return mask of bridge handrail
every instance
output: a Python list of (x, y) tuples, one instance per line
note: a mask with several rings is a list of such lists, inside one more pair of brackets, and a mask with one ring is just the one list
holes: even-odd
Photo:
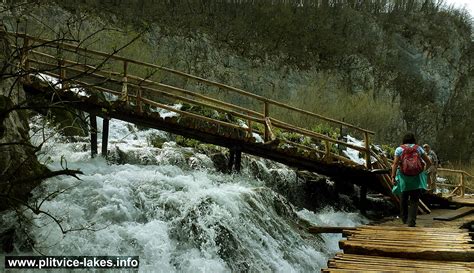
[(444, 168), (437, 168), (437, 171), (445, 172), (449, 172), (454, 173), (463, 174), (470, 177), (474, 177), (474, 176), (467, 172), (463, 170), (452, 169)]
[(453, 173), (459, 176), (459, 180), (460, 180), (458, 184), (455, 184), (451, 185), (455, 187), (455, 189), (450, 193), (453, 194), (458, 191), (461, 197), (464, 197), (465, 193), (465, 189), (467, 188), (471, 189), (466, 185), (465, 180), (465, 176), (468, 177), (474, 177), (474, 176), (463, 170), (459, 170), (443, 168), (438, 168), (437, 170), (438, 172)]
[[(312, 137), (337, 144), (343, 145), (361, 152), (366, 152), (365, 148), (360, 146), (355, 145), (331, 138), (325, 135), (321, 134), (302, 128), (297, 127), (274, 118), (270, 118), (274, 127), (294, 131), (302, 134), (303, 135)], [(262, 114), (257, 112), (255, 114), (260, 117), (260, 118), (232, 111), (233, 110), (226, 109), (194, 100), (188, 99), (184, 97), (166, 92), (166, 91), (144, 86), (140, 86), (132, 82), (127, 83), (153, 92), (157, 92), (184, 101), (202, 105), (217, 110), (224, 110), (236, 116), (256, 122), (263, 123)], [(190, 95), (198, 95), (207, 100), (225, 105), (236, 110), (245, 111), (254, 113), (253, 111), (241, 107), (226, 103), (198, 94), (193, 93), (187, 90), (165, 85), (140, 78), (135, 76), (129, 75), (130, 78), (134, 78), (138, 80), (166, 87), (174, 90), (178, 90), (182, 92), (186, 92)], [(106, 78), (105, 76), (95, 73), (90, 73), (89, 76), (91, 75), (112, 81), (112, 82), (121, 83), (120, 81)], [(175, 109), (167, 109), (166, 107), (158, 106), (162, 108), (181, 114), (186, 115), (186, 112)], [(65, 69), (72, 70), (78, 72), (86, 72), (85, 70), (81, 70), (70, 67), (65, 67)], [(102, 91), (117, 94), (117, 92), (106, 88), (102, 88)], [(53, 65), (48, 63), (42, 62), (35, 60), (31, 60), (29, 61), (45, 65)], [(51, 72), (50, 72), (45, 73), (51, 76), (60, 76)], [(77, 63), (71, 61), (65, 60), (66, 63), (77, 64)], [(52, 57), (47, 54), (41, 53), (42, 56)], [(106, 71), (99, 71), (106, 74)], [(84, 85), (86, 83), (82, 82), (80, 83)], [(146, 100), (143, 97), (142, 100)]]
[(9, 32), (1, 31), (13, 36), (16, 36), (40, 42), (51, 44), (55, 44), (59, 46), (87, 53), (91, 53), (103, 57), (135, 64), (157, 69), (178, 75), (221, 88), (238, 93), (245, 96), (253, 98), (262, 102), (271, 104), (291, 110), (327, 121), (341, 125), (366, 133), (373, 135), (375, 134), (375, 132), (341, 121), (334, 119), (292, 106), (245, 91), (241, 89), (217, 82), (209, 80), (190, 74), (151, 63), (134, 60), (119, 55), (107, 53), (100, 51), (79, 47), (75, 45), (58, 41), (41, 38), (22, 33)]
[[(156, 82), (136, 76), (129, 74), (127, 78), (138, 81), (140, 84), (129, 81), (128, 84), (132, 85), (155, 92), (159, 92), (171, 97), (172, 96), (178, 99), (190, 102), (187, 98), (164, 91), (142, 85), (144, 83), (155, 85), (161, 88), (168, 89), (179, 92), (205, 100), (217, 104), (221, 105), (230, 109), (251, 113), (257, 117), (264, 117), (261, 113), (235, 105), (228, 103), (203, 95), (180, 88)], [(119, 72), (104, 70), (98, 70), (93, 73), (86, 70), (82, 70), (72, 67), (75, 66), (82, 66), (94, 70), (96, 67), (89, 65), (82, 64), (68, 60), (63, 60), (65, 64), (71, 64), (71, 67), (63, 67), (66, 69), (81, 73), (87, 73), (92, 76), (101, 77), (105, 79), (107, 75), (100, 75), (103, 74), (121, 76)], [(216, 108), (216, 110), (225, 110), (229, 111), (228, 109), (218, 108), (212, 105), (206, 104), (193, 100), (193, 103), (201, 104), (204, 106), (212, 108)], [(56, 59), (54, 56), (40, 52), (34, 51), (30, 51), (33, 53), (45, 57)], [(39, 64), (52, 66), (52, 64), (32, 59), (29, 59), (30, 62), (38, 63)], [(244, 118), (251, 119), (254, 117), (245, 115)], [(122, 81), (110, 79), (120, 84)], [(239, 112), (235, 115), (241, 115)]]

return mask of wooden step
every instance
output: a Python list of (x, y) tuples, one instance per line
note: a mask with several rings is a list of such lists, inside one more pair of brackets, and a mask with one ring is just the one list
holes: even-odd
[(407, 263), (414, 266), (433, 265), (437, 266), (441, 266), (447, 264), (454, 266), (459, 266), (474, 267), (474, 263), (463, 262), (447, 261), (426, 260), (412, 259), (408, 259), (389, 257), (373, 256), (353, 254), (342, 253), (338, 253), (333, 259), (338, 260), (349, 260), (362, 261), (360, 262), (367, 261), (376, 263), (387, 264), (393, 263), (396, 264), (402, 264)]
[(474, 243), (470, 237), (464, 238), (447, 238), (443, 237), (439, 238), (435, 237), (424, 237), (418, 236), (416, 239), (412, 237), (403, 237), (401, 236), (396, 238), (388, 236), (374, 236), (360, 235), (356, 234), (349, 237), (350, 240), (363, 240), (368, 241), (379, 240), (394, 241), (411, 243), (412, 242), (427, 243), (431, 242), (442, 243), (453, 243), (472, 244)]
[(455, 219), (460, 218), (474, 212), (474, 207), (462, 207), (455, 210), (451, 211), (439, 216), (434, 217), (433, 219), (435, 220), (446, 221), (450, 221)]
[(368, 230), (366, 229), (376, 230), (391, 231), (389, 230), (406, 231), (411, 231), (424, 232), (428, 231), (433, 232), (439, 232), (460, 233), (464, 233), (469, 231), (466, 229), (441, 228), (417, 227), (413, 227), (387, 226), (381, 226), (365, 225), (357, 228), (357, 230)]
[(313, 227), (309, 227), (307, 231), (310, 233), (314, 234), (323, 233), (341, 233), (345, 230), (356, 230), (356, 228), (354, 227), (343, 227), (325, 226), (311, 226)]
[(328, 262), (328, 267), (335, 268), (347, 268), (362, 267), (366, 269), (377, 269), (386, 270), (388, 269), (393, 270), (394, 268), (405, 271), (409, 269), (413, 270), (417, 270), (422, 269), (434, 271), (445, 271), (462, 270), (464, 271), (472, 269), (471, 263), (458, 264), (454, 263), (447, 262), (443, 263), (426, 263), (422, 264), (416, 263), (416, 260), (407, 259), (401, 260), (396, 261), (398, 262), (391, 262), (389, 259), (383, 262), (368, 260), (344, 260), (338, 259), (336, 260), (332, 260)]

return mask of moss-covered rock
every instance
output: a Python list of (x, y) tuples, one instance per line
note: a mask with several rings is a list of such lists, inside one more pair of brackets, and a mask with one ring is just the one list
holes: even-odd
[(148, 145), (149, 145), (156, 148), (162, 148), (163, 144), (168, 140), (162, 136), (158, 134), (152, 134), (148, 136), (147, 137), (147, 141)]
[(181, 146), (185, 147), (189, 147), (196, 148), (201, 144), (201, 142), (197, 140), (188, 138), (181, 136), (178, 135), (176, 138), (176, 143)]

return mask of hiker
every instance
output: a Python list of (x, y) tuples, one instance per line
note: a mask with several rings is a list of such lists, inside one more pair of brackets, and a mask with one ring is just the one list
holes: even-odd
[[(431, 162), (424, 150), (420, 146), (416, 145), (416, 140), (413, 133), (408, 133), (403, 137), (402, 144), (395, 151), (395, 157), (392, 166), (391, 176), (392, 184), (395, 185), (392, 190), (395, 194), (401, 195), (400, 200), (400, 210), (403, 223), (411, 227), (415, 227), (419, 200), (423, 190), (427, 190), (426, 179), (426, 172), (423, 170), (430, 168)], [(423, 165), (422, 158), (426, 165)]]
[(428, 144), (424, 144), (423, 147), (424, 150), (430, 160), (432, 164), (430, 168), (426, 169), (428, 174), (427, 176), (428, 186), (428, 190), (431, 192), (435, 193), (436, 191), (437, 174), (438, 162), (438, 158), (436, 154), (431, 148)]

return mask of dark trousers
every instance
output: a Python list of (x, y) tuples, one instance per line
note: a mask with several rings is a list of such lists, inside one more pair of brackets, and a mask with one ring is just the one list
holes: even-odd
[(421, 191), (422, 190), (418, 189), (416, 190), (406, 191), (402, 193), (400, 201), (400, 209), (402, 221), (410, 226), (415, 226), (419, 200), (421, 195)]

